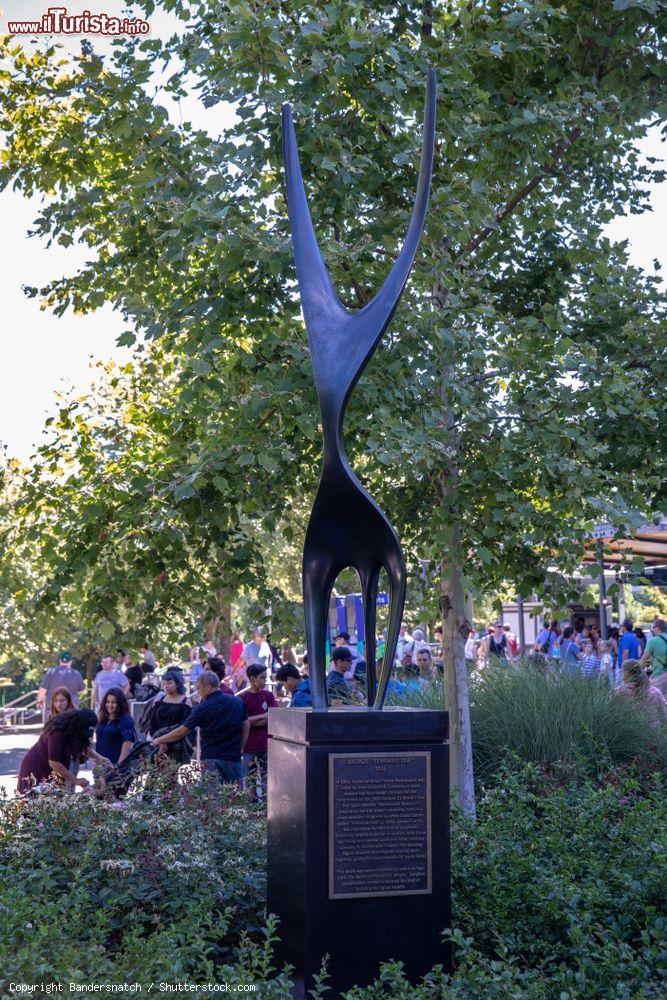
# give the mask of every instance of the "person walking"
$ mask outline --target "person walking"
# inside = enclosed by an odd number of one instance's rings
[[[140,650],[140,655],[142,662],[147,664],[151,668],[151,672],[155,672],[159,667],[154,654],[149,647],[148,642],[145,642]]]
[[[508,658],[510,662],[515,662],[519,657],[519,644],[516,635],[512,632],[509,624],[504,624],[503,628],[505,632],[508,644]]]
[[[508,666],[509,645],[507,637],[502,623],[498,621],[494,623],[492,632],[485,637],[482,641],[482,653],[484,662],[488,662],[492,656],[495,664]]]
[[[579,647],[574,638],[575,630],[573,626],[569,625],[563,629],[563,633],[560,645],[560,659],[561,669],[567,674],[573,674],[578,672],[581,655]]]
[[[36,701],[36,708],[41,709],[45,704],[47,709],[46,718],[48,720],[50,707],[54,692],[57,688],[66,687],[70,693],[74,708],[79,708],[79,696],[86,685],[80,672],[72,667],[72,655],[65,651],[60,653],[58,665],[47,670],[43,677],[38,690]]]
[[[660,690],[662,694],[667,696],[667,624],[664,619],[656,618],[653,623],[651,630],[651,636],[648,640],[640,662],[651,666],[652,670],[651,677],[651,685]]]
[[[241,658],[244,662],[246,667],[252,665],[258,664],[268,669],[270,667],[271,653],[270,648],[264,636],[262,627],[258,626],[253,631],[253,639],[247,643],[243,650]]]
[[[244,649],[244,643],[239,632],[237,631],[233,633],[230,644],[230,666],[234,668]]]
[[[581,671],[583,676],[588,677],[597,677],[600,672],[600,660],[595,650],[593,642],[590,640],[584,641],[581,662]]]
[[[216,774],[222,784],[228,782],[242,784],[242,768],[241,753],[245,746],[250,730],[245,704],[241,699],[222,693],[219,689],[220,682],[216,674],[206,669],[197,681],[200,701],[182,724],[169,732],[151,740],[157,746],[164,746],[193,735],[196,729],[200,728],[202,769]]]
[[[545,621],[542,629],[536,638],[534,653],[541,653],[548,658],[554,656],[554,648],[558,639],[558,621],[554,619],[549,622]]]
[[[615,663],[614,658],[610,642],[600,639],[598,645],[601,675],[605,677],[610,688],[614,689],[616,686]]]
[[[242,700],[245,706],[250,730],[242,755],[243,775],[244,785],[256,794],[261,788],[262,798],[266,796],[267,761],[268,757],[268,709],[277,707],[276,699],[272,692],[266,689],[267,670],[256,664],[247,667],[248,687],[238,693],[237,697]]]
[[[634,660],[638,659],[640,654],[640,646],[639,641],[634,632],[634,626],[631,619],[627,619],[622,623],[621,630],[621,636],[618,646],[617,663],[617,667],[622,670],[624,662],[629,659]]]

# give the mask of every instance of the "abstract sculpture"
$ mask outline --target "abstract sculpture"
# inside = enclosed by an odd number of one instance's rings
[[[397,307],[412,266],[426,216],[434,151],[436,91],[434,70],[428,70],[421,163],[415,203],[404,246],[384,284],[372,301],[354,313],[345,308],[336,294],[317,244],[303,184],[290,105],[284,105],[282,120],[288,206],[301,299],[321,413],[323,434],[323,468],[305,539],[302,572],[306,638],[309,657],[313,709],[327,709],[326,629],[330,596],[336,578],[343,569],[353,566],[359,574],[365,613],[364,647],[367,661],[367,699],[369,708],[382,709],[396,648],[405,599],[406,577],[404,555],[393,527],[353,473],[345,453],[343,431],[345,409],[353,389],[374,352]],[[379,678],[376,672],[375,641],[377,588],[381,568],[387,571],[390,588],[390,607],[386,649]]]

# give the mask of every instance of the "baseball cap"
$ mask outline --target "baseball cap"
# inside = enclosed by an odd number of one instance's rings
[[[62,662],[71,662],[73,658],[70,652],[64,651],[60,653],[59,660]]]

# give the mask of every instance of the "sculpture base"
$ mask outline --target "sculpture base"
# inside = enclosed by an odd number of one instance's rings
[[[400,960],[414,983],[437,963],[450,968],[450,947],[442,941],[442,931],[450,925],[449,780],[446,712],[406,708],[373,711],[363,708],[338,708],[323,712],[306,709],[271,709],[269,713],[268,804],[268,911],[279,917],[277,958],[294,966],[294,997],[305,998],[327,955],[328,984],[335,996],[354,985],[366,985],[377,976],[381,962]]]

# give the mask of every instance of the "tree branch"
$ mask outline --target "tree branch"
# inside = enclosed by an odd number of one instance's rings
[[[583,126],[577,126],[571,130],[566,138],[555,149],[550,163],[518,190],[494,218],[496,225],[500,223],[513,213],[519,204],[549,176],[554,173],[558,165],[565,155],[583,133]],[[494,232],[495,226],[485,226],[466,244],[454,255],[454,260],[457,261],[475,251],[485,239]]]
[[[518,190],[494,217],[495,225],[499,224],[512,214],[519,204],[549,176],[553,174],[563,159],[584,132],[584,126],[595,120],[598,114],[592,111],[589,105],[582,107],[581,116],[589,115],[589,120],[571,129],[566,138],[557,145],[548,164],[544,165],[532,179]],[[453,261],[459,261],[477,249],[485,239],[494,232],[495,226],[485,226],[476,233],[473,238],[453,255]],[[615,69],[622,65],[635,50],[636,46],[609,65],[605,64],[609,51],[609,46],[605,49],[595,74],[595,78],[598,85]],[[646,30],[637,37],[638,44],[642,41],[647,32]]]
[[[487,372],[477,376],[473,376],[469,377],[464,380],[465,384],[472,385],[495,378],[501,374],[501,370],[492,370],[494,371]]]

